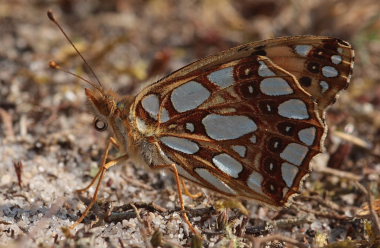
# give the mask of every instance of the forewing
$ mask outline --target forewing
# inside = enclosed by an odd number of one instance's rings
[[[330,37],[314,36],[294,36],[292,37],[283,37],[245,44],[222,52],[195,62],[169,75],[165,80],[170,81],[174,79],[191,76],[195,71],[202,70],[206,71],[219,64],[255,55],[267,56],[272,62],[294,75],[304,89],[312,95],[318,105],[320,115],[321,117],[327,106],[334,102],[339,91],[348,87],[354,63],[354,51],[349,43],[339,39]]]

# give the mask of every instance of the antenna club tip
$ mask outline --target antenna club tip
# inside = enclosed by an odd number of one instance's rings
[[[54,61],[50,61],[49,63],[49,67],[54,69],[58,69],[61,67]]]
[[[53,14],[52,10],[48,10],[47,13],[48,18],[52,21],[54,22],[55,20],[54,14]]]

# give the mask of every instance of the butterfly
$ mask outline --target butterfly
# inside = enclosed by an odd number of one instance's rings
[[[176,71],[145,88],[135,96],[121,96],[99,84],[91,83],[92,88],[86,88],[86,96],[96,117],[95,126],[98,130],[110,129],[112,133],[104,155],[101,168],[87,189],[98,179],[97,189],[92,204],[95,202],[100,182],[108,168],[130,159],[139,164],[144,164],[151,169],[169,168],[175,174],[182,211],[184,208],[180,182],[183,178],[200,186],[217,192],[225,196],[251,199],[275,207],[284,207],[291,197],[299,193],[301,182],[310,172],[310,161],[314,156],[322,151],[327,129],[325,121],[325,111],[328,106],[335,102],[338,93],[348,87],[354,64],[354,50],[348,42],[336,38],[317,36],[294,36],[270,39],[238,46],[199,60]],[[106,163],[110,146],[115,146],[123,155]],[[92,205],[90,204],[78,223],[82,221]],[[194,230],[185,212],[184,218],[190,227]]]

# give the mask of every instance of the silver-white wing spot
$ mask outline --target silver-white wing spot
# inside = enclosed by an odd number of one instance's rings
[[[280,152],[280,157],[285,160],[298,166],[301,165],[302,162],[307,154],[309,150],[308,147],[295,143],[289,143],[282,152],[281,154]]]
[[[278,107],[278,111],[281,116],[293,119],[307,119],[310,117],[309,116],[306,105],[302,100],[296,99],[291,99],[281,103]]]
[[[168,110],[165,108],[161,108],[160,114],[159,117],[159,121],[160,123],[164,123],[168,121],[169,119],[170,121],[170,118]]]
[[[271,96],[288,95],[293,93],[293,89],[289,86],[288,82],[282,78],[276,77],[272,78],[266,78],[262,80],[260,84],[260,88],[261,92],[267,95]]]
[[[309,146],[310,146],[314,143],[316,132],[316,128],[314,127],[309,127],[311,128],[306,128],[299,131],[298,134],[299,139],[304,143]]]
[[[332,63],[336,64],[340,64],[342,61],[342,57],[339,55],[332,55],[331,58]]]
[[[295,52],[299,55],[304,57],[308,55],[308,54],[312,48],[312,46],[310,45],[297,45],[295,48]]]
[[[259,173],[255,171],[253,172],[252,172],[247,181],[247,184],[252,190],[261,194],[263,194],[262,188],[261,185],[263,180],[263,176]]]
[[[224,172],[230,176],[234,178],[238,178],[239,177],[239,173],[243,170],[243,167],[241,163],[229,155],[225,153],[221,153],[223,154],[219,154],[213,157],[212,160],[215,166],[217,166],[220,170]]]
[[[254,91],[254,89],[252,85],[249,85],[248,88],[249,93],[252,94]]]
[[[257,126],[255,122],[246,116],[232,115],[226,116],[214,114],[210,114],[203,118],[202,122],[206,130],[207,135],[213,139],[218,140],[226,140],[235,139],[240,137],[246,134],[253,132],[257,130]]]
[[[274,163],[273,162],[269,162],[269,170],[272,171],[274,166]]]
[[[325,93],[329,88],[329,84],[325,81],[320,81],[320,84],[319,82],[321,89],[321,93]]]
[[[323,76],[327,77],[328,78],[334,77],[338,76],[339,73],[338,72],[334,67],[330,66],[326,66],[322,67],[322,72]]]
[[[210,184],[212,185],[219,190],[228,194],[231,194],[236,195],[236,191],[235,191],[225,183],[211,173],[206,169],[202,168],[196,168],[195,171],[197,174]]]
[[[237,145],[233,145],[231,148],[241,156],[239,157],[243,157],[243,159],[246,155],[246,152],[247,148],[245,146]]]
[[[174,89],[171,95],[171,100],[175,110],[179,112],[183,112],[197,108],[199,106],[208,99],[210,95],[210,91],[203,86],[199,83],[194,81],[190,81]]]
[[[259,61],[260,65],[258,69],[258,75],[262,77],[268,77],[275,76],[276,74],[268,68],[268,67],[265,63],[264,61]]]
[[[190,174],[183,168],[180,166],[176,164],[176,168],[177,168],[179,174],[184,177],[192,181],[199,183],[201,183],[200,181]]]
[[[198,144],[185,138],[181,138],[172,136],[162,136],[164,137],[160,137],[160,141],[166,145],[167,146],[177,151],[179,151],[188,154],[196,154],[194,153],[198,152],[199,148]]]
[[[142,100],[142,106],[145,111],[154,119],[157,120],[157,117],[159,110],[160,105],[159,98],[158,96],[154,94],[152,94],[145,96]]]
[[[193,123],[188,122],[188,124],[187,122],[185,126],[186,128],[189,132],[194,132],[195,128]]]
[[[222,88],[226,88],[230,86],[235,82],[233,74],[233,67],[228,67],[223,69],[215,71],[209,74],[208,77],[209,80],[217,85]]]
[[[281,169],[282,176],[286,184],[289,188],[293,185],[293,182],[298,172],[298,168],[292,164],[286,163],[287,162],[283,163],[282,162]]]
[[[277,149],[279,147],[280,143],[279,141],[275,141],[272,145],[274,149]]]

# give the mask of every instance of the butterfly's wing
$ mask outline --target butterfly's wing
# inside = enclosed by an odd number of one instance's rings
[[[319,111],[321,116],[328,105],[334,102],[339,91],[348,87],[351,76],[354,63],[354,51],[351,45],[345,41],[336,38],[317,36],[294,36],[292,37],[284,37],[249,43],[229,49],[212,56],[210,56],[195,62],[171,74],[163,80],[171,81],[176,78],[185,77],[199,70],[207,70],[212,67],[221,63],[256,55],[266,56],[272,60],[272,62],[294,75],[304,89],[311,94],[318,104]]]
[[[311,90],[301,86],[296,75],[302,76],[301,68],[305,68],[308,62],[304,55],[309,56],[310,52],[323,44],[334,41],[340,46],[342,42],[329,38],[306,37],[277,39],[244,45],[198,61],[177,71],[142,91],[136,98],[131,111],[133,116],[137,116],[133,125],[140,126],[139,130],[150,142],[154,143],[161,156],[166,161],[175,163],[182,176],[196,183],[226,195],[252,198],[274,206],[283,206],[290,196],[298,191],[302,179],[309,171],[309,162],[314,155],[321,151],[325,132],[320,104],[326,102]],[[343,85],[343,72],[336,77],[338,83],[329,85],[336,93],[348,83],[348,75]],[[299,65],[288,65],[292,72],[277,65],[284,57]],[[307,47],[297,47],[297,44],[312,46],[306,54]],[[270,59],[262,55],[278,54]],[[312,82],[318,77],[313,77]]]

